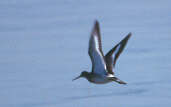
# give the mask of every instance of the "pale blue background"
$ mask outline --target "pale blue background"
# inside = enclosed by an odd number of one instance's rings
[[[171,51],[171,0],[106,0],[102,1],[98,0],[1,0],[0,3],[0,107],[89,107],[162,107],[171,107]],[[90,84],[87,80],[83,79],[73,82],[71,81],[74,77],[79,75],[82,70],[91,70],[91,62],[87,53],[89,36],[95,19],[99,20],[101,28],[103,46],[104,54],[130,32],[133,34],[124,51],[118,60],[115,71],[117,76],[129,84],[125,86],[115,83],[111,83],[104,85],[98,85]]]

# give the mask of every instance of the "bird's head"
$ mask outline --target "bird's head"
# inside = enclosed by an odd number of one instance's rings
[[[87,78],[87,77],[89,74],[90,73],[86,71],[82,71],[84,72],[80,72],[82,73],[77,77],[73,79],[73,81],[78,79],[82,77]]]

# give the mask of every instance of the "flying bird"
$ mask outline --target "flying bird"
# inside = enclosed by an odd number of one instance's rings
[[[92,64],[92,71],[90,72],[84,71],[77,77],[73,79],[73,81],[82,77],[86,78],[89,82],[97,84],[103,84],[108,83],[114,81],[120,84],[127,84],[127,83],[123,81],[116,77],[114,72],[113,69],[115,68],[116,62],[118,58],[122,52],[128,41],[131,36],[131,33],[130,33],[121,41],[115,46],[104,56],[102,49],[101,37],[99,23],[96,19],[90,38],[89,41],[89,46],[88,53],[90,57]]]

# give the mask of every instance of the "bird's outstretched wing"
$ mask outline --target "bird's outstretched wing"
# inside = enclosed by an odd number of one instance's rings
[[[131,35],[131,34],[130,32],[127,36],[114,47],[105,55],[106,67],[107,67],[108,73],[113,74],[114,74],[113,69],[115,66],[116,62],[118,58],[122,52],[128,41]]]
[[[100,30],[98,21],[95,21],[95,24],[92,31],[89,42],[89,48],[88,52],[92,62],[92,72],[98,74],[102,75],[106,75],[107,74],[106,70],[106,66],[103,53],[102,50],[101,39],[100,34]]]

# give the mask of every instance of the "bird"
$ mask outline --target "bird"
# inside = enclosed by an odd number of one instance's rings
[[[120,84],[127,84],[127,83],[121,80],[117,77],[116,77],[114,72],[113,69],[115,68],[116,62],[118,58],[124,49],[128,41],[132,34],[130,33],[116,45],[104,56],[102,49],[101,37],[100,30],[99,22],[96,19],[94,25],[94,26],[91,33],[89,41],[88,53],[90,57],[92,64],[92,68],[91,72],[84,71],[77,77],[73,79],[73,81],[78,79],[82,77],[87,79],[90,82],[96,84],[105,84],[111,82],[116,82]]]

